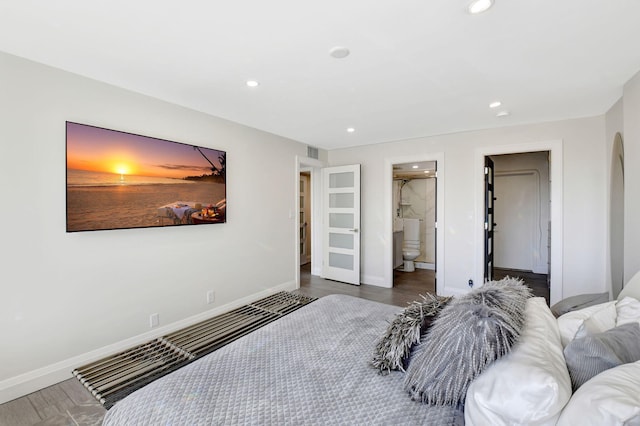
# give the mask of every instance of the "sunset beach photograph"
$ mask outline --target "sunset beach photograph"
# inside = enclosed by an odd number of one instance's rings
[[[66,180],[67,232],[184,225],[226,223],[226,155],[224,151],[128,133],[78,123],[66,122]]]

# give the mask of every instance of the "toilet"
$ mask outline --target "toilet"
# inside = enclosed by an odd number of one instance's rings
[[[404,272],[411,272],[415,271],[414,261],[420,254],[420,224],[419,219],[415,219],[403,218],[403,239],[402,252],[404,264],[403,269]]]

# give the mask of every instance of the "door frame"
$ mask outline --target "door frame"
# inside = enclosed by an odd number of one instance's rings
[[[309,171],[311,176],[310,191],[311,189],[311,216],[317,220],[312,219],[309,231],[311,235],[311,274],[320,276],[322,261],[322,220],[318,218],[322,218],[322,189],[321,184],[322,168],[328,166],[323,161],[303,156],[295,156],[294,179],[294,209],[290,216],[293,216],[293,228],[294,266],[295,288],[300,288],[300,265],[299,242],[300,214],[299,179],[301,171]]]
[[[544,151],[549,151],[550,202],[551,240],[550,271],[550,301],[552,305],[563,299],[563,149],[563,143],[561,139],[520,144],[506,145],[478,148],[475,152],[474,168],[476,177],[475,182],[476,221],[475,244],[476,249],[475,270],[475,283],[482,283],[484,272],[484,160],[486,156]]]
[[[393,221],[394,217],[393,194],[393,165],[415,162],[435,161],[437,173],[436,184],[436,216],[437,220],[436,237],[436,293],[440,295],[444,294],[445,286],[445,262],[444,240],[445,220],[444,197],[445,171],[444,152],[431,153],[385,158],[384,201],[386,214],[384,220],[384,233],[386,241],[386,246],[384,264],[384,287],[393,288]]]

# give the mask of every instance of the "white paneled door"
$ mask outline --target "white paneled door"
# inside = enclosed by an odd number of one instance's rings
[[[360,286],[360,164],[357,165],[323,168],[323,208],[324,212],[323,229],[323,264],[322,273],[324,278],[348,283]]]

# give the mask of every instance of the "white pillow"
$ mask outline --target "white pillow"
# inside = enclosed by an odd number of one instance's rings
[[[582,326],[583,330],[590,325],[594,329],[596,328],[601,332],[615,327],[617,315],[616,306],[616,301],[612,301],[601,304],[592,306],[575,311],[569,312],[560,316],[557,320],[563,348],[574,339]],[[590,320],[587,326],[583,327],[583,325],[588,318]]]
[[[608,306],[601,310],[595,313],[585,320],[578,330],[574,338],[576,339],[604,332],[617,326],[617,303],[612,306]]]
[[[471,383],[466,394],[465,411],[465,423],[471,425],[553,425],[571,396],[571,382],[565,362],[557,323],[544,298],[532,298],[527,301],[525,326],[519,340],[510,353],[493,363]]]
[[[640,300],[640,271],[638,271],[624,286],[620,293],[618,294],[617,299],[621,300],[625,297],[632,297],[636,299],[636,300]]]
[[[640,301],[634,298],[630,297],[626,297],[617,301],[616,305],[617,315],[616,326],[634,322],[640,323]]]
[[[577,390],[563,411],[558,421],[559,426],[569,426],[578,425],[585,426],[592,425],[596,426],[607,425],[640,425],[640,360],[634,363],[624,364],[605,371],[590,379]]]

